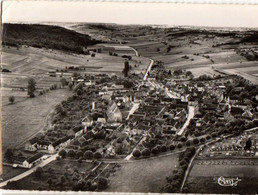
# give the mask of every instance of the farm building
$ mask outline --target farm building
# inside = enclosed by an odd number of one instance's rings
[[[30,168],[36,165],[37,164],[39,164],[43,159],[44,158],[42,153],[38,153],[34,155],[33,156],[27,159],[23,162],[23,167],[28,168]]]

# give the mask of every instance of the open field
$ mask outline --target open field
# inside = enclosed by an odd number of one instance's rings
[[[15,72],[16,73],[36,75],[44,76],[47,72],[52,71],[63,69],[70,66],[86,68],[84,72],[98,72],[103,73],[108,72],[120,73],[124,67],[124,59],[119,56],[111,56],[106,53],[96,53],[96,57],[92,57],[89,55],[83,55],[67,53],[62,52],[53,50],[42,49],[32,48],[27,48],[23,47],[18,50],[15,48],[3,48],[2,63],[3,67]],[[135,56],[135,53],[130,51],[133,58],[130,62],[134,69],[134,64],[139,65],[140,68],[146,68],[149,62],[143,57],[139,57]],[[123,53],[119,53],[119,55],[123,55]]]
[[[121,168],[114,173],[114,174],[109,177],[110,182],[107,191],[111,192],[149,192],[158,193],[163,186],[166,182],[166,177],[171,175],[172,171],[175,170],[178,163],[178,154],[170,155],[169,156],[152,159],[141,160],[129,163],[122,163]]]
[[[169,29],[146,27],[142,27],[138,25],[134,25],[129,27],[115,24],[77,24],[57,24],[69,29],[71,29],[84,34],[88,34],[93,37],[97,38],[101,38],[106,41],[117,43],[125,41],[127,45],[129,45],[137,50],[141,56],[149,57],[155,60],[163,61],[168,69],[187,69],[193,71],[194,76],[197,77],[202,74],[215,75],[221,74],[211,69],[210,66],[215,66],[218,64],[241,64],[241,67],[245,67],[245,63],[249,63],[246,58],[237,53],[237,49],[253,48],[257,48],[257,44],[252,37],[255,32],[250,31],[245,34],[244,32],[233,31],[223,32],[225,30],[217,31],[213,29],[197,29],[168,28]],[[256,70],[239,70],[234,69],[230,70],[229,74],[238,74],[249,80],[255,84],[258,84],[258,82],[255,77],[257,73]],[[254,60],[255,64],[254,68],[258,66]],[[248,38],[249,42],[245,43]],[[186,56],[189,58],[182,58]]]
[[[252,82],[254,84],[258,85],[258,77],[256,76],[255,76],[258,72],[258,62],[256,61],[246,61],[246,62],[239,63],[241,62],[229,63],[224,63],[214,64],[213,66],[218,69],[220,69],[230,74],[237,74]]]
[[[257,163],[258,161],[257,159],[232,159],[218,160],[212,159],[214,160],[195,160],[194,164],[187,181],[186,185],[188,189],[188,192],[193,193],[257,193],[258,171]],[[242,180],[238,182],[237,186],[233,186],[223,187],[218,184],[217,179],[221,176],[228,178],[235,178],[237,177]],[[204,161],[212,163],[214,164],[199,164]],[[246,163],[245,165],[242,163]],[[250,164],[255,163],[252,165]]]
[[[43,129],[47,117],[56,104],[64,100],[72,94],[72,92],[65,89],[58,89],[60,90],[55,90],[48,93],[44,95],[33,98],[29,98],[23,101],[8,105],[2,106],[2,150],[4,151],[8,148],[12,148],[29,139],[38,132]]]

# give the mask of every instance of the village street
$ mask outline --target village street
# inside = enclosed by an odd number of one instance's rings
[[[188,114],[187,119],[183,126],[179,131],[177,134],[181,136],[186,128],[189,124],[191,119],[194,117],[194,106],[188,106]]]
[[[125,119],[128,120],[130,116],[131,115],[138,109],[138,108],[140,104],[141,103],[134,103],[133,101],[133,105],[130,111],[129,112],[128,117]]]

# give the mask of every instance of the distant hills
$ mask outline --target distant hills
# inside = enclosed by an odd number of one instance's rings
[[[98,40],[93,39],[88,35],[83,34],[57,26],[46,25],[34,24],[17,24],[3,23],[3,39],[2,44],[8,46],[15,46],[19,47],[21,45],[25,45],[34,47],[39,48],[44,48],[60,50],[76,53],[84,53],[83,47],[89,46],[103,42]]]

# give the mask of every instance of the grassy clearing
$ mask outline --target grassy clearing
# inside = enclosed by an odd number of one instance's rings
[[[171,175],[173,170],[175,170],[178,163],[177,160],[179,155],[169,155],[171,156],[162,157],[154,159],[149,159],[137,161],[130,163],[121,164],[121,168],[114,173],[114,174],[109,177],[110,182],[107,191],[118,192],[159,192],[162,187],[166,184],[166,177]]]
[[[56,104],[64,100],[72,94],[72,92],[65,89],[61,89],[52,91],[44,95],[33,98],[30,98],[23,101],[8,105],[2,106],[2,150],[4,151],[8,148],[14,147],[28,139],[41,130],[42,130],[46,121],[46,118]]]

